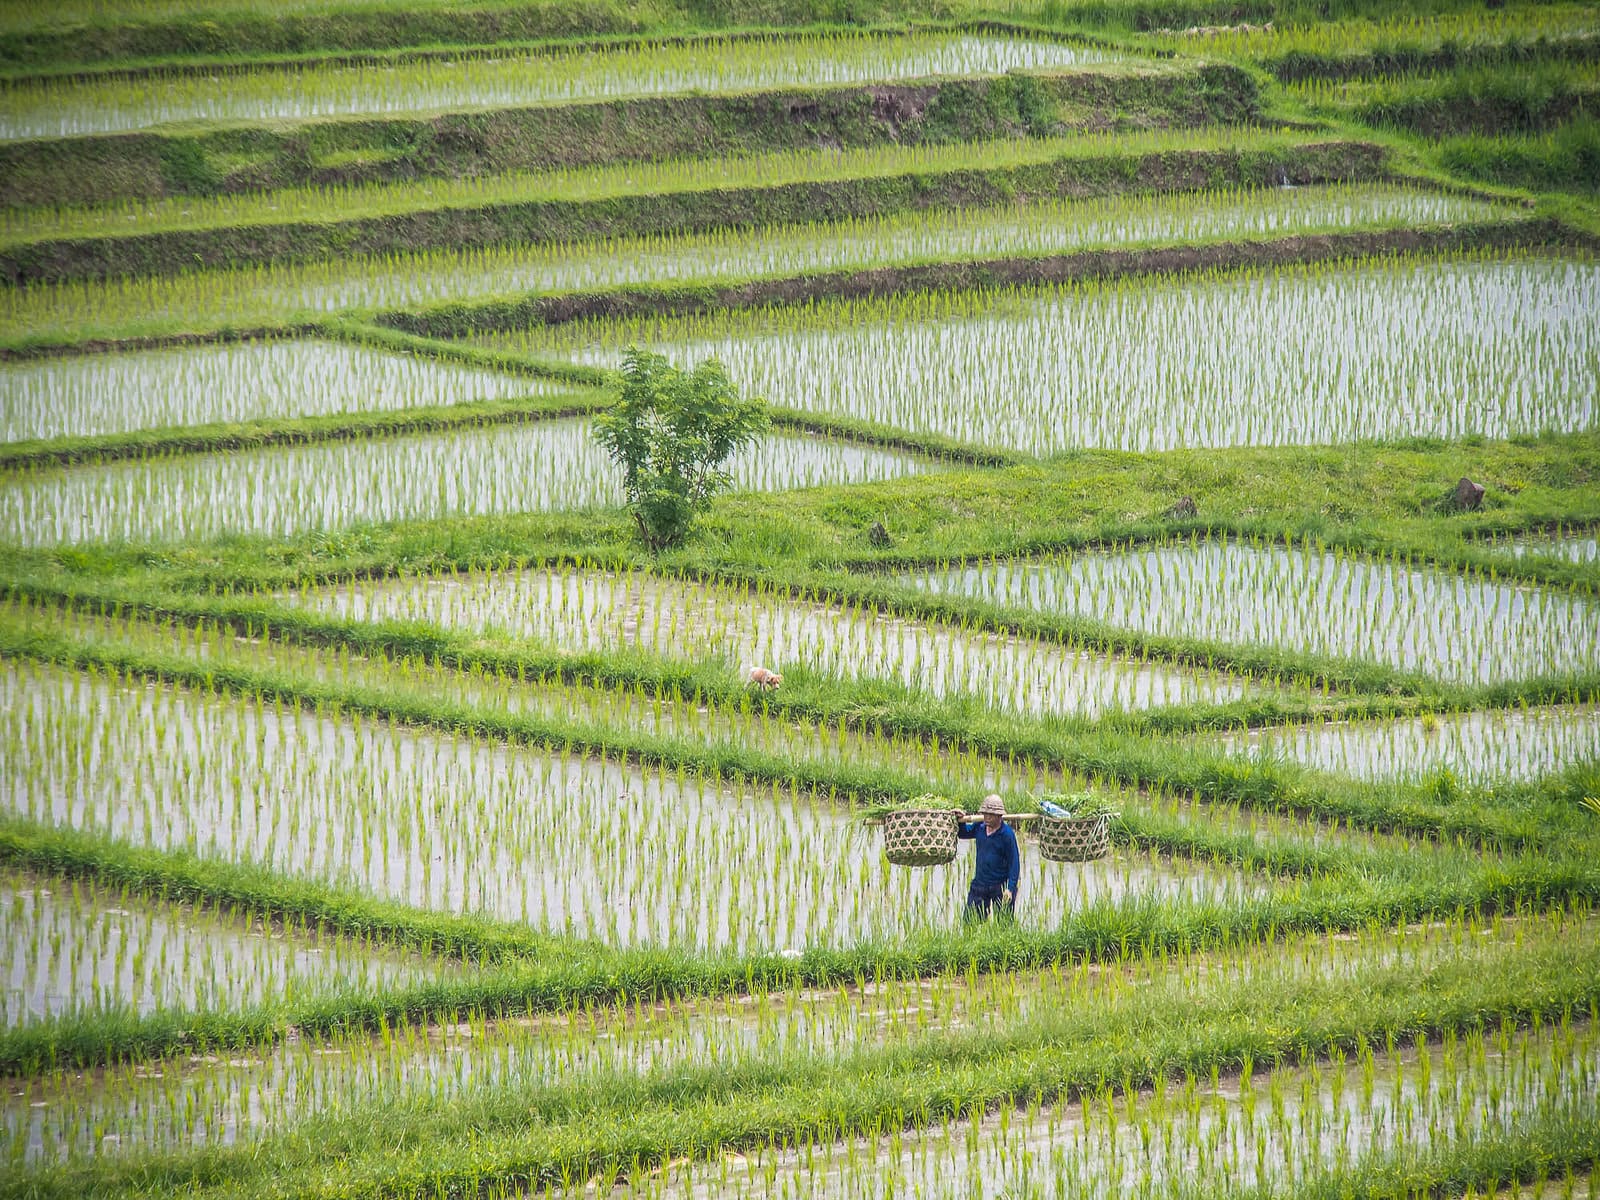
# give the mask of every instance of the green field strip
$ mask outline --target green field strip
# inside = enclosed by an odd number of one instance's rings
[[[1114,132],[1153,146],[1181,131],[1217,135],[1256,118],[1256,87],[1248,75],[1229,67],[1159,68],[1123,73],[918,82],[871,89],[845,86],[795,88],[720,96],[625,100],[417,118],[323,119],[283,131],[267,126],[0,144],[0,160],[9,175],[0,185],[1,229],[33,238],[316,220],[341,212],[376,218],[431,207],[469,207],[513,201],[524,195],[545,199],[563,182],[577,192],[636,190],[642,178],[662,191],[696,176],[750,181],[752,159],[774,159],[758,178],[803,179],[817,172],[867,173],[864,163],[898,160],[908,166],[958,165],[961,143],[988,143],[988,165],[1034,160]],[[59,173],[74,167],[79,187],[68,189]]]
[[[795,279],[757,280],[724,286],[667,284],[462,305],[441,305],[412,312],[386,312],[373,317],[381,324],[425,336],[445,338],[481,336],[510,329],[562,325],[586,320],[660,318],[779,306],[786,307],[827,300],[871,300],[933,292],[967,292],[1129,278],[1181,277],[1205,270],[1298,266],[1322,263],[1346,265],[1401,256],[1430,256],[1469,251],[1503,251],[1571,246],[1573,234],[1557,223],[1538,218],[1464,226],[1324,234],[1273,240],[1226,240],[1194,246],[1093,250],[1074,254],[824,272]]]
[[[645,33],[522,39],[504,36],[486,43],[429,44],[383,48],[328,50],[308,46],[295,53],[133,58],[123,55],[115,65],[83,63],[11,68],[0,65],[0,80],[10,83],[56,81],[84,83],[223,74],[329,66],[381,66],[454,59],[498,53],[551,54],[673,47],[707,48],[812,36],[890,36],[911,31],[929,33],[983,33],[1057,41],[1128,54],[1127,41],[997,18],[921,19],[914,15],[908,20],[892,23],[872,22],[844,24],[822,20],[771,27],[733,27],[654,34]],[[1138,54],[1155,59],[1171,57],[1166,51],[1144,50]]]
[[[426,206],[379,216],[346,215],[267,223],[10,244],[0,250],[0,276],[13,283],[104,282],[111,291],[120,275],[194,275],[215,268],[232,287],[251,279],[247,267],[311,263],[304,272],[256,270],[253,277],[282,288],[300,274],[314,279],[330,272],[315,265],[333,256],[385,273],[427,250],[458,262],[463,273],[483,274],[469,251],[498,247],[513,255],[518,248],[617,239],[700,235],[726,239],[735,231],[787,225],[870,220],[954,208],[1003,208],[1028,200],[1150,195],[1203,188],[1325,184],[1383,179],[1385,152],[1363,142],[1315,140],[1302,133],[1297,139],[1240,137],[1218,149],[1189,145],[1147,154],[1134,147],[1105,147],[1095,138],[1075,152],[1022,165],[987,168],[967,164],[911,173],[879,173],[837,178],[817,178],[749,180],[723,185],[710,172],[693,185],[653,191],[639,186],[589,199],[568,191],[549,199],[522,193],[513,201],[458,207]],[[377,297],[346,302],[343,307],[397,307]],[[1329,217],[1322,224],[1330,231],[1368,222]],[[1162,235],[1119,237],[1107,229],[1104,241],[1138,241]],[[705,267],[688,267],[689,278],[705,273]],[[735,266],[717,273],[748,274]],[[1470,213],[1481,221],[1495,214]]]
[[[257,686],[262,670],[277,680],[363,692],[386,712],[404,710],[444,728],[475,728],[481,718],[496,735],[580,746],[630,761],[681,763],[698,772],[764,772],[757,777],[872,804],[913,798],[930,788],[928,768],[870,754],[837,762],[810,750],[798,767],[755,732],[730,741],[618,729],[616,719],[578,704],[557,713],[506,703],[524,680],[643,696],[734,714],[750,705],[750,696],[722,673],[648,657],[587,656],[486,646],[482,639],[434,630],[420,646],[415,628],[333,622],[291,609],[190,608],[158,603],[146,610],[149,618],[180,623],[213,622],[247,640],[230,648],[225,639],[186,646],[185,637],[151,638],[128,620],[73,629],[35,616],[2,626],[10,652],[73,665],[138,663],[162,678],[208,688],[219,670],[238,670],[244,690]],[[1110,730],[1080,731],[1059,723],[1023,722],[932,705],[923,696],[886,704],[882,688],[857,689],[829,680],[824,687],[763,698],[760,714],[865,736],[902,737],[979,758],[1018,772],[1026,765],[1066,775],[1060,786],[1139,789],[1154,796],[1124,798],[1162,823],[1178,815],[1165,809],[1161,796],[1195,797],[1226,828],[1230,808],[1371,831],[1517,847],[1560,836],[1550,817],[1563,812],[1534,790],[1509,788],[1489,799],[1470,792],[1441,804],[1426,785],[1368,786]],[[958,775],[949,781],[973,801],[992,785]],[[1382,701],[1368,707],[1354,702],[1338,711],[1345,718],[1393,710]],[[337,672],[314,669],[320,654],[332,655]],[[270,657],[250,648],[257,638],[276,647]],[[1011,786],[1014,805],[1029,807]],[[1171,845],[1192,845],[1187,832]]]
[[[1046,457],[1093,447],[1140,451],[1260,444],[1357,444],[1427,437],[1508,437],[1587,429],[1595,419],[1583,371],[1600,330],[1587,316],[1600,302],[1600,275],[1589,253],[1516,252],[1472,242],[1514,234],[1512,226],[1466,225],[1364,234],[1346,233],[1143,250],[1090,250],[1049,257],[810,276],[787,288],[757,280],[747,290],[637,289],[601,305],[599,295],[539,298],[503,312],[433,310],[453,327],[430,327],[427,314],[405,320],[410,329],[461,334],[496,349],[571,357],[590,366],[616,367],[631,344],[681,363],[687,355],[716,356],[738,386],[777,402]],[[1359,245],[1368,257],[1330,262],[1323,255]],[[1399,313],[1419,310],[1415,335],[1401,333]],[[1419,253],[1396,251],[1397,239],[1415,236]]]
[[[1260,65],[1285,82],[1316,76],[1334,78],[1406,73],[1490,64],[1538,61],[1541,57],[1594,53],[1594,35],[1600,32],[1591,6],[1579,3],[1535,3],[1486,10],[1475,6],[1434,6],[1422,13],[1399,6],[1375,9],[1377,20],[1357,11],[1352,20],[1283,20],[1267,23],[1229,25],[1219,20],[1212,31],[1194,36],[1165,32],[1131,39],[1131,43],[1159,48],[1180,55],[1198,53]]]
[[[521,959],[554,962],[595,949],[591,943],[539,934],[525,925],[423,910],[301,878],[285,876],[254,866],[200,858],[187,853],[133,846],[67,828],[48,826],[11,815],[0,819],[0,861],[51,876],[91,880],[104,887],[122,889],[162,903],[189,904],[203,911],[226,911],[249,915],[271,925],[284,924],[474,964],[497,964]]]
[[[219,1126],[237,1120],[239,1140],[252,1142],[320,1117],[330,1109],[366,1107],[375,1088],[414,1104],[421,1093],[437,1104],[459,1095],[482,1097],[477,1083],[485,1069],[513,1072],[517,1086],[539,1093],[572,1079],[723,1063],[739,1070],[758,1057],[769,1062],[821,1055],[905,1043],[982,1014],[988,1026],[1018,1028],[1043,1014],[1049,1021],[1064,1011],[1105,1010],[1132,988],[1166,984],[1175,976],[1216,991],[1225,976],[1240,990],[1256,980],[1273,987],[1284,978],[1277,956],[1293,961],[1298,978],[1347,977],[1406,962],[1414,972],[1436,966],[1464,941],[1484,947],[1530,932],[1543,941],[1560,929],[1581,937],[1587,922],[1566,913],[1531,921],[1494,919],[1484,923],[1463,919],[1329,936],[1295,935],[1275,944],[1176,956],[1148,955],[1135,946],[1119,963],[1114,977],[1087,965],[994,975],[951,974],[920,981],[875,977],[847,985],[730,997],[641,999],[623,1009],[596,1010],[581,999],[544,1017],[498,1020],[479,1014],[447,1024],[401,1021],[372,1036],[358,1032],[296,1039],[223,1062],[124,1064],[99,1071],[92,1091],[81,1077],[59,1067],[24,1081],[0,1109],[0,1147],[17,1148],[18,1118],[45,1121],[63,1132],[116,1129],[123,1153],[181,1152],[209,1139],[192,1125],[196,1105]],[[43,1144],[21,1166],[62,1159]],[[721,1043],[713,1049],[702,1040],[708,1033]],[[1571,1032],[1583,1036],[1581,1017]]]
[[[1469,949],[1457,961],[1421,969],[1403,963],[1330,983],[1287,978],[1270,986],[1211,985],[1191,994],[1159,985],[1017,1028],[922,1038],[827,1059],[797,1056],[719,1070],[667,1069],[643,1076],[600,1076],[534,1092],[484,1090],[430,1126],[418,1122],[403,1148],[371,1149],[372,1115],[360,1112],[308,1123],[303,1129],[250,1149],[24,1176],[29,1196],[98,1195],[205,1180],[208,1193],[350,1196],[446,1194],[496,1183],[529,1190],[639,1172],[681,1156],[697,1160],[770,1145],[811,1146],[1056,1101],[1100,1097],[1172,1079],[1295,1057],[1308,1064],[1319,1057],[1483,1029],[1582,1022],[1600,998],[1594,949],[1542,940],[1524,948]],[[335,1147],[341,1170],[334,1176],[310,1164]],[[1176,1005],[1190,1017],[1180,1029],[1169,1016]]]
[[[1235,123],[1178,130],[1151,129],[1024,138],[991,136],[936,143],[901,143],[833,148],[805,145],[764,150],[758,143],[703,157],[676,156],[621,164],[502,171],[476,176],[278,188],[267,194],[239,193],[93,204],[84,200],[60,206],[0,210],[0,243],[112,238],[136,228],[141,233],[189,232],[357,217],[376,219],[427,210],[471,210],[522,201],[618,199],[642,193],[737,190],[786,184],[854,182],[901,176],[935,177],[962,170],[977,173],[1011,172],[1079,159],[1140,158],[1163,153],[1288,150],[1299,144],[1331,141],[1329,133]],[[1344,141],[1364,146],[1359,136]]]
[[[550,397],[541,402],[491,401],[422,407],[399,411],[294,418],[149,429],[115,435],[18,442],[0,447],[0,470],[82,465],[183,454],[209,454],[353,439],[390,437],[560,419],[593,414],[609,406],[613,398],[604,392]]]

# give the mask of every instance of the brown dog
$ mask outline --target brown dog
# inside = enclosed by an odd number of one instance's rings
[[[775,690],[782,684],[782,677],[781,673],[774,672],[764,667],[758,666],[750,670],[747,680],[747,685],[762,687],[768,690]]]

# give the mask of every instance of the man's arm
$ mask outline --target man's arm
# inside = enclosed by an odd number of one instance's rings
[[[1010,862],[1008,877],[1007,888],[1013,898],[1016,894],[1020,877],[1020,847],[1014,830],[1009,830],[1011,836],[1009,840]]]
[[[958,837],[962,839],[972,839],[976,837],[978,828],[981,822],[973,823],[958,823]]]

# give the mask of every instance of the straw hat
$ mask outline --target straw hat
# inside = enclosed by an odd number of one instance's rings
[[[997,794],[990,794],[984,798],[979,810],[980,815],[987,815],[991,814],[1005,816],[1005,808],[1001,797]]]

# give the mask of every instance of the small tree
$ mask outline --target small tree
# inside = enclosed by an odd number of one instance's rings
[[[675,368],[663,357],[630,346],[624,358],[624,385],[618,404],[596,418],[596,437],[622,468],[625,495],[646,545],[654,552],[683,541],[696,514],[707,509],[713,496],[732,482],[725,464],[769,425],[764,400],[740,398],[719,362],[707,359],[688,374]]]

